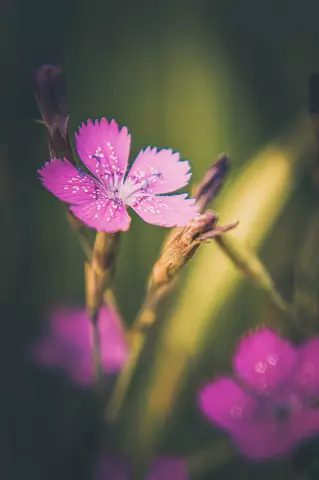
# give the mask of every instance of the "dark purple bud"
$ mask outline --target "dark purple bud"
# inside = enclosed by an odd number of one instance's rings
[[[51,157],[66,157],[70,161],[75,164],[68,134],[68,120],[69,120],[65,79],[61,67],[53,65],[45,65],[34,72],[33,79],[34,86],[37,103],[42,116],[43,122],[47,129],[49,149]]]
[[[229,169],[230,165],[230,158],[226,155],[222,155],[207,171],[202,180],[196,188],[194,194],[196,198],[196,202],[199,206],[202,213],[207,209],[214,196],[216,196],[220,189],[224,181]]]

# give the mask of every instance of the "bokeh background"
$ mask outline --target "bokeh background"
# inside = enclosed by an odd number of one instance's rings
[[[46,139],[30,84],[30,70],[48,62],[62,65],[67,77],[70,111],[70,132],[89,117],[108,116],[128,126],[132,136],[132,156],[146,145],[170,146],[192,162],[194,184],[219,153],[227,151],[233,160],[229,179],[215,205],[222,222],[241,220],[235,234],[247,247],[257,250],[286,299],[292,300],[297,283],[295,269],[306,240],[307,225],[314,218],[316,193],[313,187],[311,165],[314,160],[310,125],[307,118],[307,89],[309,73],[319,70],[319,4],[314,0],[295,2],[284,0],[173,0],[153,1],[13,0],[1,3],[0,154],[1,264],[1,391],[0,478],[4,480],[90,479],[94,461],[96,421],[93,393],[71,384],[63,375],[41,371],[28,357],[27,346],[43,329],[51,308],[58,303],[84,304],[83,254],[58,202],[42,188],[35,172],[48,157]],[[241,333],[262,322],[285,329],[283,316],[251,282],[238,273],[216,245],[206,245],[183,273],[180,286],[162,307],[162,323],[148,352],[147,362],[140,366],[117,432],[111,432],[109,442],[123,453],[138,456],[143,452],[167,452],[189,458],[193,479],[292,478],[291,457],[261,464],[245,460],[225,446],[225,437],[204,420],[196,407],[196,390],[207,380],[230,369],[232,351]],[[117,267],[116,292],[126,324],[130,326],[143,299],[147,277],[166,233],[135,218],[129,232],[124,235]],[[313,256],[304,261],[314,268]],[[304,470],[306,456],[299,462]]]

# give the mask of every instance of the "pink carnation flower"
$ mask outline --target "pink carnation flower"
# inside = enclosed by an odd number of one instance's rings
[[[74,308],[66,308],[53,310],[48,334],[41,339],[33,346],[32,351],[33,355],[40,364],[56,367],[63,369],[69,376],[80,384],[87,386],[93,383],[94,375],[92,361],[92,327],[88,317],[84,309]],[[111,373],[116,372],[121,369],[128,356],[128,349],[117,313],[111,308],[104,306],[100,310],[98,322],[100,338],[100,344],[103,370],[107,373]]]
[[[92,175],[82,172],[65,159],[53,159],[38,171],[44,186],[59,199],[70,204],[72,213],[90,227],[110,233],[129,229],[131,219],[126,211],[126,207],[132,207],[146,222],[166,227],[183,226],[198,214],[194,199],[187,199],[187,194],[168,196],[163,194],[175,191],[186,185],[190,178],[190,167],[188,161],[179,161],[180,157],[179,153],[173,153],[171,149],[159,149],[148,147],[139,153],[126,176],[130,147],[130,136],[126,127],[120,128],[114,119],[110,123],[103,118],[94,122],[88,120],[87,125],[82,124],[76,136],[76,145],[79,156]]]
[[[319,338],[312,339],[302,346],[294,347],[269,329],[263,329],[249,335],[241,341],[234,360],[235,379],[223,377],[203,388],[199,394],[200,407],[209,419],[230,433],[233,440],[245,455],[258,459],[270,457],[286,453],[303,439],[319,433]]]
[[[146,480],[188,480],[189,478],[187,471],[186,464],[184,460],[177,458],[159,458],[154,461],[150,467]],[[106,457],[101,457],[101,458],[98,464],[97,473],[94,480],[132,480],[132,474],[130,464],[128,460],[117,457]]]

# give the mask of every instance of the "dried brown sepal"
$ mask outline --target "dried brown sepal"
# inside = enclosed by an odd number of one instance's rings
[[[235,227],[238,222],[222,227],[217,227],[218,218],[215,212],[208,210],[197,218],[191,221],[188,226],[174,236],[166,245],[161,256],[154,266],[151,276],[149,286],[150,289],[169,283],[188,262],[199,248],[200,244],[211,240]]]
[[[37,102],[42,118],[42,122],[45,126],[47,131],[49,150],[51,158],[61,158],[66,157],[69,161],[75,165],[73,154],[68,133],[68,122],[69,118],[67,101],[66,84],[61,66],[49,65],[44,65],[33,73],[33,83]]]

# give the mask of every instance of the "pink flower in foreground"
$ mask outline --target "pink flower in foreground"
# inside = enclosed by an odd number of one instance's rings
[[[80,171],[66,159],[53,159],[45,164],[39,171],[43,185],[60,200],[71,204],[70,211],[91,228],[109,233],[129,230],[131,220],[125,208],[130,206],[148,223],[168,227],[187,225],[189,221],[197,215],[197,208],[193,199],[187,199],[187,194],[168,196],[163,194],[178,190],[189,182],[190,168],[188,161],[179,161],[180,157],[179,153],[173,153],[171,149],[159,149],[148,147],[139,153],[126,176],[130,147],[130,136],[125,126],[121,130],[114,119],[109,124],[106,118],[93,122],[88,120],[87,125],[82,124],[76,136],[76,145],[79,156],[92,175]]]
[[[149,470],[146,480],[188,480],[189,478],[184,460],[176,458],[159,458],[153,462]],[[101,457],[98,466],[95,480],[132,480],[132,473],[129,461],[118,457]]]
[[[84,309],[74,308],[58,309],[52,313],[49,333],[35,344],[32,349],[33,354],[37,361],[45,365],[57,367],[66,371],[69,376],[82,385],[87,386],[93,383],[94,375],[92,361],[92,328],[88,317]],[[98,322],[99,327],[102,364],[103,368],[106,373],[112,373],[121,369],[128,356],[128,349],[117,313],[111,308],[103,306],[100,311]]]
[[[286,453],[303,439],[319,433],[319,338],[312,339],[302,346],[294,347],[269,329],[263,329],[249,335],[241,341],[234,360],[235,379],[224,377],[208,385],[200,391],[199,398],[200,407],[209,419],[230,433],[233,440],[245,455],[255,458],[264,458]]]

